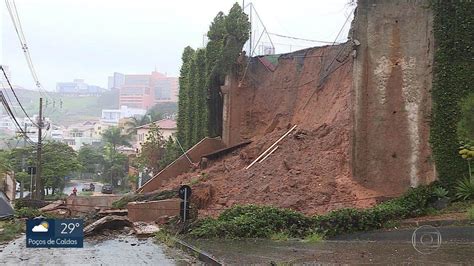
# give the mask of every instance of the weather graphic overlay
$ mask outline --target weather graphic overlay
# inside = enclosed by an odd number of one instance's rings
[[[29,248],[83,248],[83,219],[27,219],[26,246]]]

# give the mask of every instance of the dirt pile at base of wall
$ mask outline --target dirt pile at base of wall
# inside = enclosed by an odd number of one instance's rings
[[[229,88],[232,100],[229,110],[229,120],[227,125],[234,134],[238,132],[239,140],[250,138],[253,142],[249,145],[210,163],[207,169],[181,175],[163,186],[163,189],[174,188],[185,183],[193,185],[193,197],[201,209],[200,213],[214,215],[235,204],[262,204],[294,209],[309,214],[322,213],[339,207],[367,207],[374,204],[378,194],[361,186],[351,178],[350,157],[352,124],[351,107],[352,61],[350,43],[337,46],[314,48],[280,56],[274,72],[253,57],[244,81],[233,83],[242,85]],[[294,131],[278,144],[279,148],[265,160],[246,170],[247,166],[294,124],[299,125]]]

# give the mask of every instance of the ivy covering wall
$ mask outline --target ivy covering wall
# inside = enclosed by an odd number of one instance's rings
[[[433,109],[430,139],[439,180],[446,185],[451,186],[467,173],[467,166],[458,154],[459,138],[457,129],[461,116],[460,103],[470,92],[474,92],[474,2],[458,0],[454,1],[433,1],[435,49],[434,62],[434,76],[432,94]]]
[[[180,88],[179,93],[178,116],[177,124],[178,130],[177,136],[184,149],[188,149],[206,136],[219,136],[222,132],[222,115],[223,101],[220,87],[225,83],[225,76],[235,70],[236,61],[242,50],[243,46],[249,37],[250,25],[248,17],[237,3],[232,7],[227,16],[220,11],[211,24],[207,34],[208,42],[205,48],[194,50],[189,46],[185,48],[182,57],[182,64],[179,81]]]

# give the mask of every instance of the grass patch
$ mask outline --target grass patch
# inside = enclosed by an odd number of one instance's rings
[[[324,240],[324,235],[321,234],[316,232],[314,232],[306,236],[303,240],[303,242],[308,243],[315,243],[320,242]]]
[[[469,220],[472,221],[474,221],[474,205],[472,205],[467,211],[467,215]]]
[[[172,237],[170,233],[163,229],[162,229],[155,233],[155,236],[154,236],[157,241],[164,244],[169,247],[173,247],[175,244],[175,242]]]
[[[290,237],[287,232],[277,232],[279,233],[274,233],[270,235],[270,239],[276,241],[287,241]]]
[[[3,230],[0,234],[0,242],[4,242],[9,241],[14,239],[20,234],[24,231],[25,224],[21,221],[15,220],[11,220],[13,221],[0,221],[0,229],[4,229]]]

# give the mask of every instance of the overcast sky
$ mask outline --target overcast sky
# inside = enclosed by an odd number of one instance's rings
[[[203,36],[207,31],[211,21],[219,11],[227,12],[235,2],[231,0],[176,0],[170,1],[154,0],[15,0],[33,61],[43,86],[49,90],[54,90],[56,82],[67,81],[77,78],[85,79],[86,83],[107,87],[107,76],[114,72],[131,73],[148,73],[155,69],[171,76],[177,76],[179,72],[182,49],[189,44],[194,48],[202,46]],[[269,32],[316,40],[334,41],[339,31],[354,7],[350,5],[351,0],[294,0],[290,1],[254,0],[253,4]],[[3,16],[1,20],[3,53],[2,63],[10,67],[14,83],[27,88],[35,88],[30,75],[4,1],[0,1]],[[298,41],[272,36],[272,40],[276,45],[276,53],[322,44]],[[345,41],[350,24],[348,23],[337,41]],[[256,31],[261,32],[262,28],[253,14]],[[269,42],[264,36],[263,41]]]

